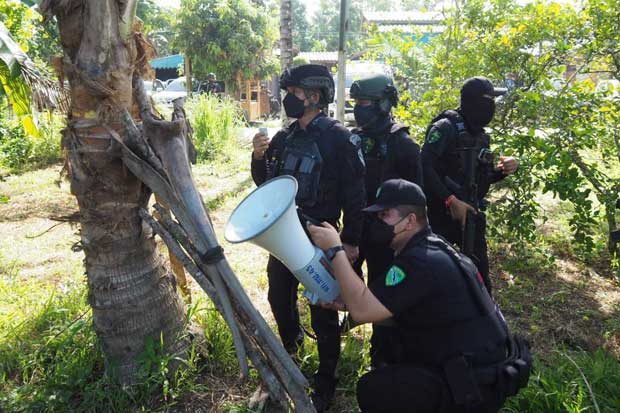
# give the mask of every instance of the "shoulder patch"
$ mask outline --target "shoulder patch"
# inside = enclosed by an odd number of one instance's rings
[[[349,139],[350,143],[354,145],[358,149],[361,145],[362,140],[360,136],[354,133],[350,135]]]
[[[375,139],[368,137],[364,137],[362,140],[362,149],[365,154],[367,154],[371,152],[375,145]]]
[[[385,284],[387,286],[394,286],[398,284],[404,280],[406,276],[405,272],[399,267],[394,264],[389,270],[386,275]]]
[[[435,129],[431,131],[427,137],[426,142],[429,143],[434,143],[440,140],[442,137],[441,133],[436,129]]]

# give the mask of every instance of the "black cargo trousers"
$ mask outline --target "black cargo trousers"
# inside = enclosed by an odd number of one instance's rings
[[[420,366],[404,364],[396,364],[383,367],[372,371],[361,377],[357,385],[357,400],[362,413],[497,413],[502,406],[506,398],[495,384],[491,385],[478,385],[483,402],[470,406],[458,406],[454,403],[452,395],[440,369],[434,369]]]
[[[394,259],[394,251],[387,246],[382,246],[370,245],[366,242],[368,233],[365,231],[360,244],[360,254],[358,260],[353,264],[353,268],[360,277],[363,277],[362,264],[366,262],[368,277],[367,284],[370,285],[377,280],[385,277]],[[373,331],[370,342],[371,346],[370,350],[371,364],[374,367],[380,366],[386,363],[394,363],[398,355],[392,354],[396,349],[397,341],[396,334],[393,327],[377,324],[373,324]]]
[[[278,259],[270,255],[267,266],[268,286],[268,299],[278,328],[279,334],[285,348],[291,353],[295,352],[303,339],[297,303],[299,281]],[[318,375],[334,376],[340,353],[340,332],[338,312],[310,304],[311,320],[311,326],[316,336],[319,358],[319,364]]]

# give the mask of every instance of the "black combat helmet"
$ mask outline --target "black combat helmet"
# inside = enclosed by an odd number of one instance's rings
[[[390,112],[391,108],[396,106],[398,103],[398,93],[391,78],[382,74],[376,74],[357,80],[351,85],[349,96],[354,99],[361,99],[365,100],[378,101],[380,109],[386,113]]]
[[[300,87],[304,89],[316,89],[320,91],[321,97],[319,103],[325,105],[334,102],[334,92],[335,88],[333,78],[327,67],[315,64],[305,64],[290,69],[286,68],[280,79],[280,86],[282,90],[293,86]]]

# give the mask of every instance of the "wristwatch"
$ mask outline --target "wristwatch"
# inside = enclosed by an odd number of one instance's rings
[[[339,251],[344,251],[344,247],[342,245],[338,245],[338,246],[333,247],[326,250],[325,253],[326,257],[331,261],[333,260],[336,255]]]

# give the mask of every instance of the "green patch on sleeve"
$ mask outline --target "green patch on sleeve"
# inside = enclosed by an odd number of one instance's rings
[[[431,131],[427,137],[427,143],[434,143],[440,140],[442,137],[441,133],[437,130],[436,129],[432,131]]]
[[[399,267],[394,264],[389,270],[386,275],[385,284],[387,286],[394,286],[398,284],[404,280],[407,274]]]

